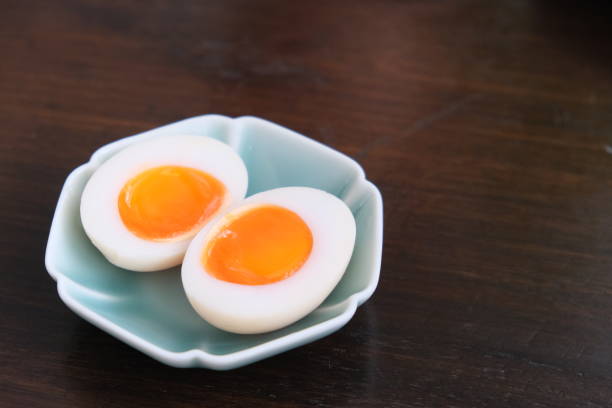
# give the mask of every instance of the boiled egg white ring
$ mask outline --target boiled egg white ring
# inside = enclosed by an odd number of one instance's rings
[[[86,233],[92,242],[110,262],[118,266],[135,271],[148,271],[165,269],[180,264],[189,243],[191,236],[182,239],[163,241],[151,241],[136,236],[124,225],[118,210],[118,198],[121,190],[128,181],[145,170],[165,165],[189,167],[209,173],[223,183],[226,189],[226,195],[218,213],[236,200],[240,200],[245,196],[248,182],[247,170],[242,160],[230,146],[211,138],[191,135],[173,135],[153,138],[127,147],[105,162],[93,173],[82,194],[80,211],[82,224]]]
[[[321,304],[341,279],[351,257],[355,241],[356,227],[352,213],[342,200],[324,191],[306,187],[287,187],[262,192],[251,196],[210,223],[199,232],[189,246],[182,267],[182,282],[189,301],[197,312],[207,321],[218,328],[235,333],[259,333],[275,330],[288,325],[305,316]],[[298,214],[311,230],[313,238],[313,246],[309,257],[299,270],[285,280],[263,285],[245,285],[227,282],[214,277],[206,271],[203,261],[203,255],[208,242],[224,226],[243,212],[264,205],[278,205]]]

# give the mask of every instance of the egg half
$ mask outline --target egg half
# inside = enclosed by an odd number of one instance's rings
[[[82,224],[87,235],[93,243],[110,262],[120,267],[136,271],[152,271],[164,269],[180,264],[191,239],[208,222],[232,204],[244,198],[247,188],[248,178],[246,168],[242,160],[230,146],[211,138],[192,135],[175,135],[154,138],[128,146],[102,164],[90,178],[82,194],[80,212]]]
[[[345,271],[352,254],[356,232],[355,220],[350,210],[343,201],[325,191],[304,187],[288,187],[266,191],[253,195],[214,220],[199,232],[189,246],[182,267],[182,282],[189,301],[198,314],[211,324],[226,331],[244,334],[261,333],[278,329],[297,321],[318,307],[339,282]]]

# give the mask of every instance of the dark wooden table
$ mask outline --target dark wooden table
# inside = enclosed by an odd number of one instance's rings
[[[302,406],[339,407],[484,407],[488,406],[603,407],[612,405],[612,15],[605,1],[339,1],[335,2],[205,1],[37,1],[3,0],[0,11],[0,407],[279,407]],[[235,116],[249,114],[267,118],[319,140],[357,159],[382,192],[385,204],[385,241],[381,281],[375,295],[342,330],[318,342],[230,372],[171,368],[160,364],[78,318],[62,304],[42,261],[55,204],[65,176],[101,144],[183,118],[211,112]]]

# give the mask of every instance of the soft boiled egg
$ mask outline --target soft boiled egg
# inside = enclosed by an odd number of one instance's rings
[[[351,257],[355,241],[356,227],[352,213],[343,201],[325,191],[304,187],[285,187],[255,194],[213,221],[198,233],[189,246],[182,267],[182,282],[189,301],[198,314],[211,324],[226,331],[245,334],[266,332],[284,327],[300,319],[320,305],[341,279]]]
[[[247,189],[248,175],[243,161],[231,147],[212,138],[190,135],[174,135],[153,138],[128,146],[102,164],[91,177],[82,194],[80,211],[82,224],[87,235],[93,243],[110,262],[120,267],[136,271],[152,271],[164,269],[180,264],[191,239],[204,225],[230,205],[244,198]]]

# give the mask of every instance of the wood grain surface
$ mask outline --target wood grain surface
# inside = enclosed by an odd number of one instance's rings
[[[150,1],[2,0],[0,12],[0,408],[8,407],[463,407],[612,407],[612,13],[606,1],[486,0],[428,1]],[[385,206],[385,239],[381,280],[375,295],[342,330],[317,342],[240,369],[226,372],[166,367],[78,318],[62,304],[42,259],[53,211],[65,176],[102,144],[186,117],[205,113],[259,116],[287,126],[356,158],[382,192]]]

